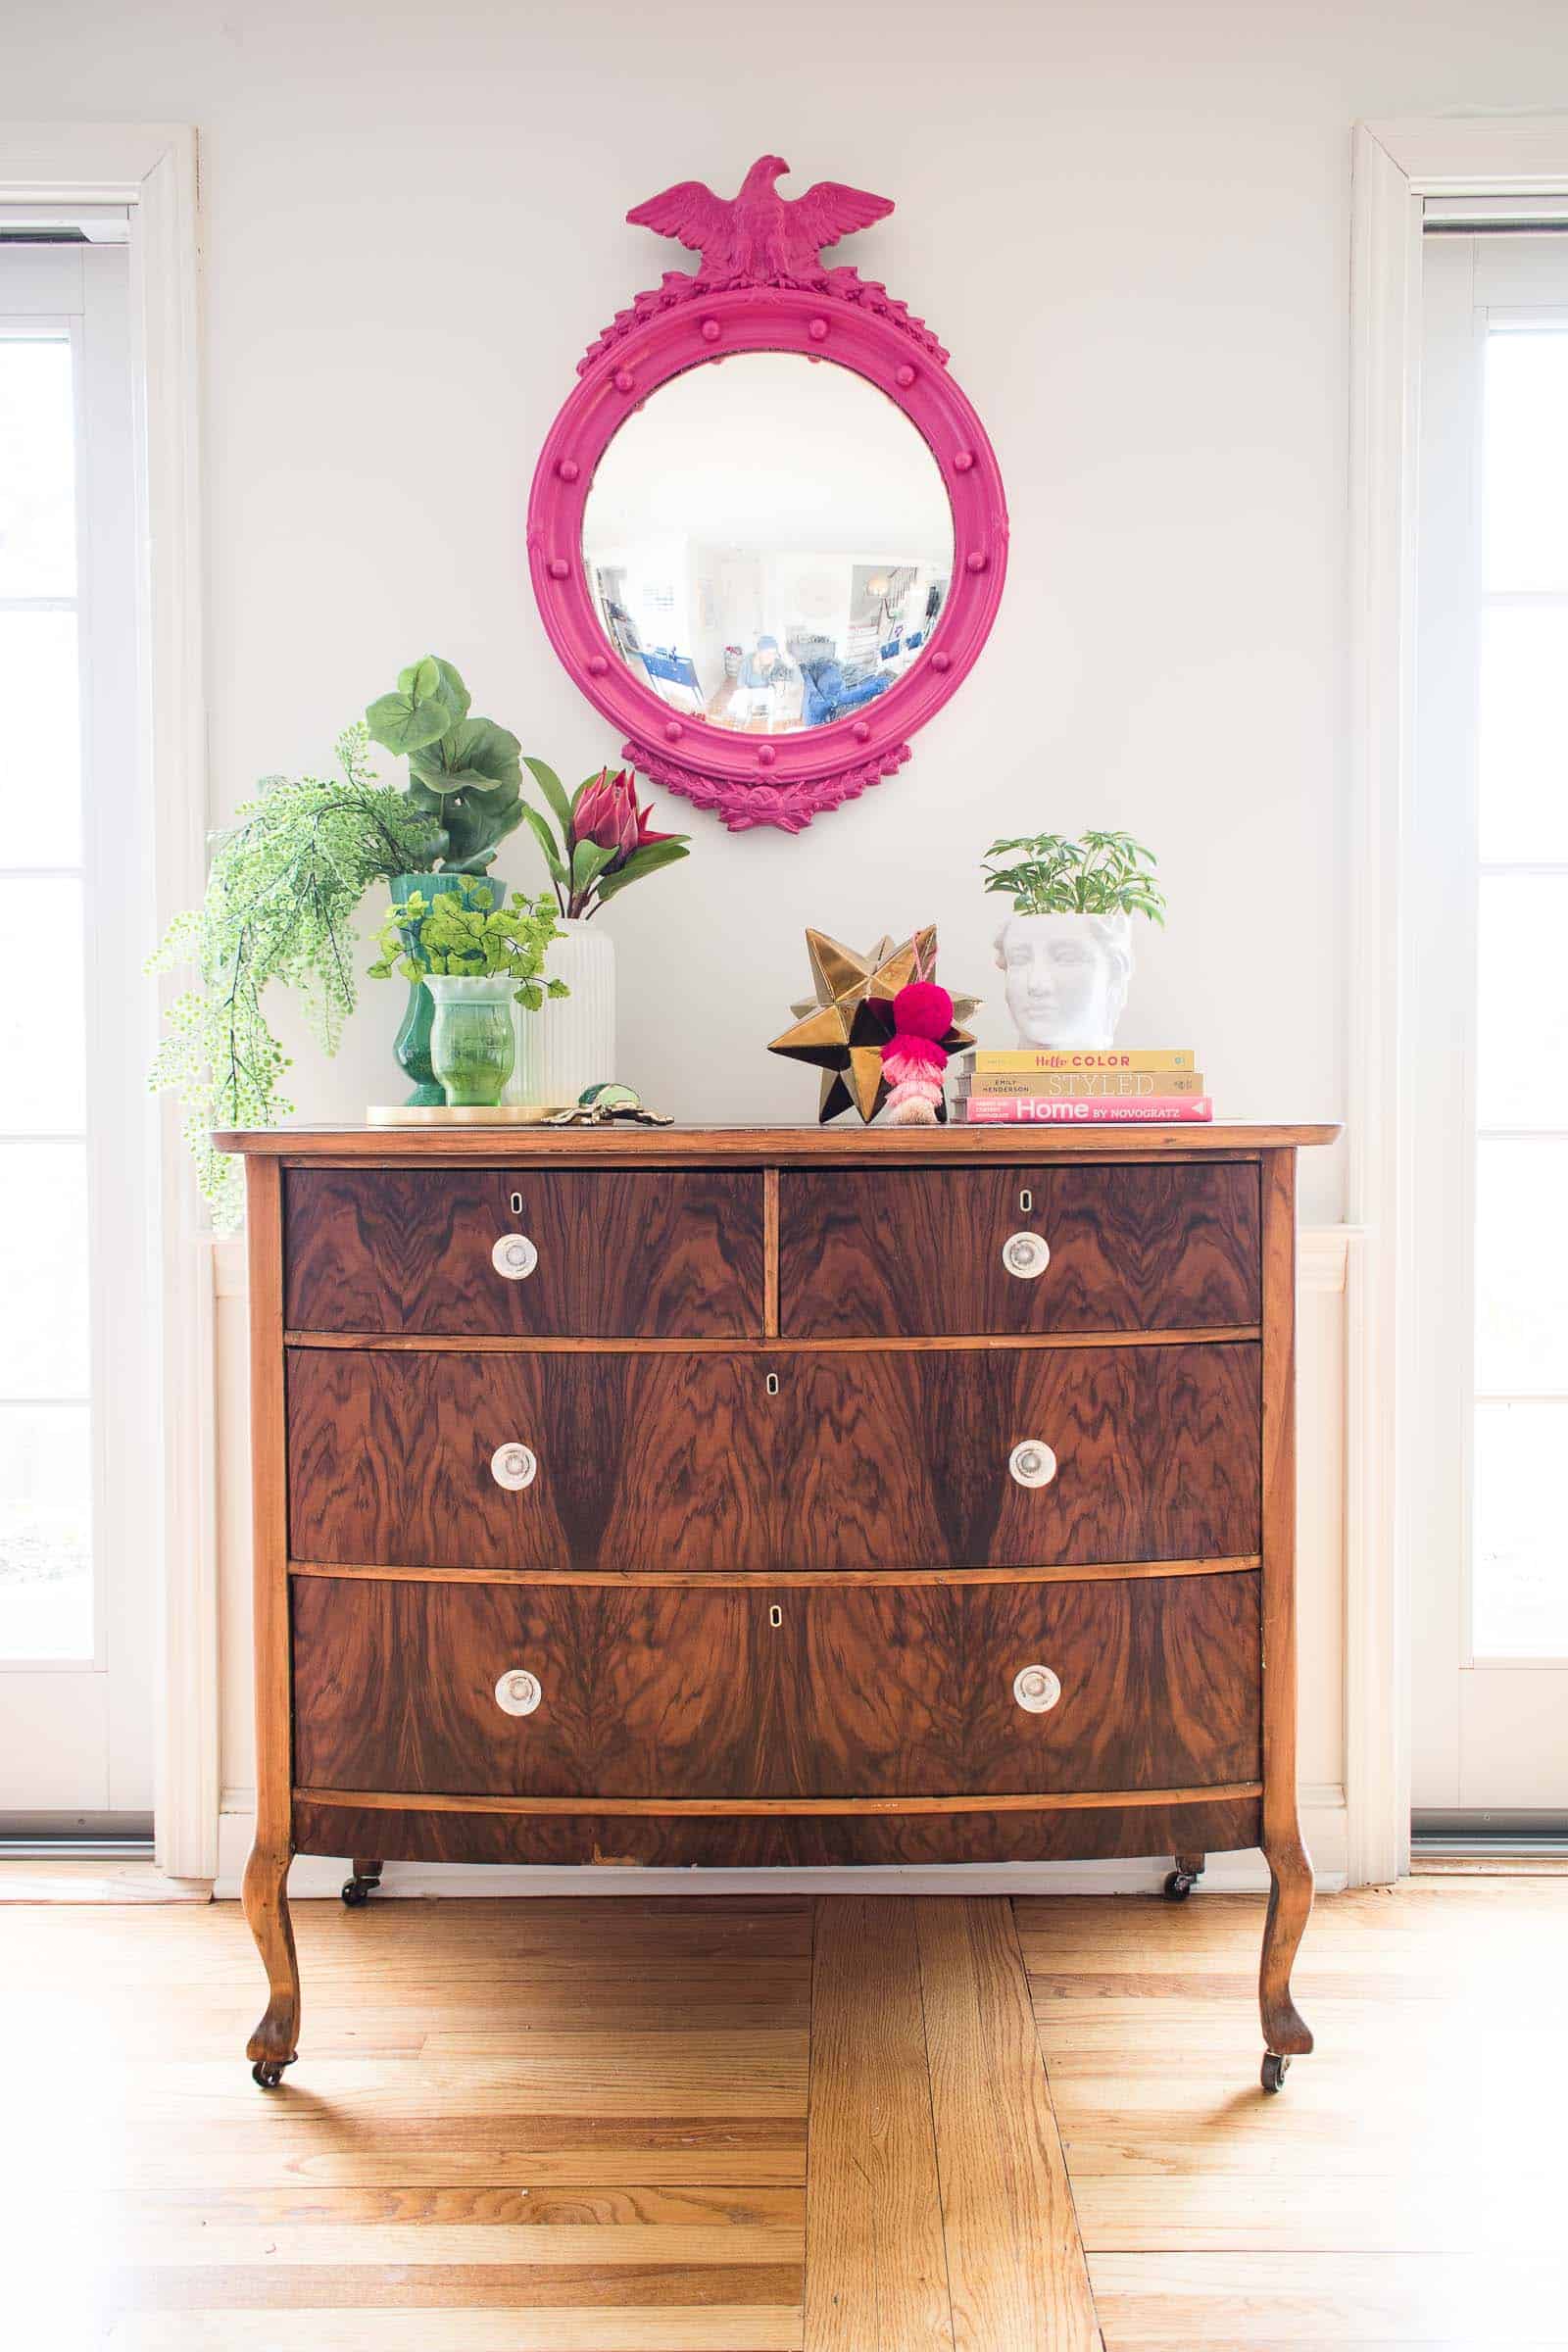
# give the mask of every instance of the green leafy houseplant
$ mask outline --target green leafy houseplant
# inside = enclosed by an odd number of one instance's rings
[[[1162,926],[1166,902],[1152,875],[1156,861],[1152,853],[1124,832],[1086,830],[1080,841],[1051,833],[995,841],[985,855],[986,892],[1010,894],[1017,913],[1142,914]]]
[[[368,705],[365,717],[370,739],[409,760],[410,778],[406,794],[410,807],[432,821],[435,850],[427,870],[478,874],[488,871],[501,843],[523,818],[519,739],[490,719],[470,715],[470,695],[454,666],[440,658],[428,657],[399,672],[396,689]]]
[[[288,1060],[263,1015],[262,999],[276,982],[297,994],[313,1033],[325,1053],[332,1054],[357,1001],[354,917],[368,888],[433,861],[439,829],[430,813],[397,789],[381,785],[368,765],[367,728],[357,724],[337,739],[340,777],[268,778],[216,841],[203,906],[175,916],[148,968],[157,973],[194,964],[197,981],[174,1000],[150,1074],[151,1087],[174,1091],[183,1102],[183,1131],[219,1231],[233,1229],[243,1212],[241,1163],[212,1150],[211,1131],[274,1126],[294,1107],[278,1087]]]
[[[376,936],[377,958],[369,967],[369,976],[382,979],[398,974],[417,984],[427,973],[447,977],[506,977],[515,981],[514,1001],[536,1011],[547,997],[565,997],[566,983],[540,978],[549,942],[558,935],[557,909],[548,894],[531,901],[518,892],[510,903],[490,885],[480,885],[464,900],[444,894],[427,899],[416,891],[400,906],[391,906]]]
[[[399,673],[397,687],[337,740],[340,778],[266,778],[226,831],[217,835],[204,905],[175,918],[149,966],[156,973],[194,964],[197,983],[176,998],[150,1075],[153,1088],[174,1090],[184,1102],[183,1129],[219,1231],[238,1225],[244,1186],[239,1162],[212,1151],[211,1130],[276,1125],[293,1107],[277,1083],[288,1061],[263,1016],[262,996],[275,982],[296,992],[320,1048],[332,1054],[357,1000],[354,918],[365,894],[379,881],[406,898],[415,878],[445,877],[429,886],[462,901],[522,818],[518,739],[489,719],[471,717],[468,691],[451,662],[431,656]],[[400,1062],[417,1078],[428,1076],[429,999],[414,989],[397,1047]],[[371,738],[410,760],[409,782],[403,790],[381,784],[368,760]]]

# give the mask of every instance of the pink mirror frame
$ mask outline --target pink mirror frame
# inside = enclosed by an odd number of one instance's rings
[[[646,776],[719,815],[733,832],[768,825],[793,833],[895,771],[910,758],[908,738],[949,701],[979,656],[997,612],[1006,568],[1007,517],[998,462],[974,408],[947,370],[948,354],[922,320],[849,267],[823,268],[816,248],[893,209],[887,200],[826,182],[795,201],[778,198],[770,184],[785,168],[777,158],[762,158],[732,204],[688,181],[629,215],[705,250],[698,272],[671,271],[616,318],[579,365],[579,382],[561,410],[540,452],[526,524],[530,573],[546,631],[559,658],[593,706],[623,732],[622,758]],[[750,351],[788,351],[853,369],[887,394],[922,433],[941,470],[952,507],[955,540],[952,585],[932,644],[891,689],[853,716],[773,738],[727,731],[667,708],[614,654],[595,612],[581,555],[583,513],[596,468],[616,428],[659,387],[690,368]]]

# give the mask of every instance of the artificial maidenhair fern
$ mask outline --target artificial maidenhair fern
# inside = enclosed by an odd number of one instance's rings
[[[267,1025],[261,1003],[268,986],[280,981],[299,997],[311,1029],[326,1053],[333,1052],[357,1000],[355,914],[368,889],[378,880],[429,869],[442,843],[439,817],[415,807],[404,792],[379,784],[368,764],[367,728],[347,729],[335,746],[342,772],[336,779],[268,777],[216,842],[204,904],[175,917],[148,967],[157,973],[194,964],[199,979],[172,1003],[149,1079],[153,1088],[176,1092],[183,1104],[183,1129],[218,1231],[231,1231],[242,1218],[242,1162],[213,1150],[212,1131],[274,1126],[294,1107],[278,1089],[288,1058]]]

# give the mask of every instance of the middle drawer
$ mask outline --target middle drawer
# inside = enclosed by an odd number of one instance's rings
[[[717,1573],[1049,1565],[1254,1555],[1260,1547],[1259,1349],[1254,1342],[1049,1348],[747,1353],[504,1353],[295,1348],[287,1360],[290,1548],[296,1560],[362,1565]]]
[[[760,1589],[482,1585],[296,1577],[293,1587],[296,1780],[302,1787],[395,1793],[567,1796],[983,1794],[1212,1787],[1256,1779],[1260,1768],[1260,1643],[1257,1571],[1071,1584]]]

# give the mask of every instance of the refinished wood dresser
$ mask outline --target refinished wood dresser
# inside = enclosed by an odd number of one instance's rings
[[[285,1882],[294,1852],[355,1857],[346,1897],[365,1897],[386,1859],[683,1865],[934,1863],[1170,1854],[1183,1894],[1211,1851],[1262,1846],[1272,1875],[1260,1982],[1267,2086],[1312,2040],[1290,1996],[1290,1968],[1312,1900],[1295,1795],[1294,1334],[1296,1150],[1334,1129],[1219,1126],[1132,1130],[289,1130],[218,1139],[248,1157],[259,1819],[244,1899],[271,1990],[248,2053],[267,2087],[297,2055],[300,1998]]]

